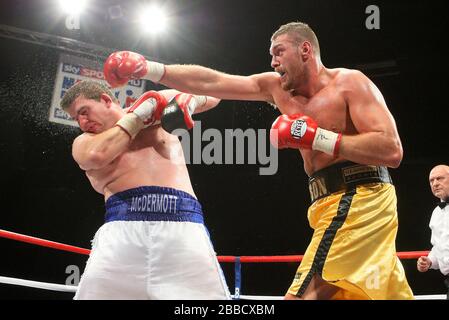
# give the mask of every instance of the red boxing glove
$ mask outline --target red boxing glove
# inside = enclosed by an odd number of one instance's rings
[[[125,85],[130,79],[139,79],[145,76],[147,72],[147,68],[146,59],[141,55],[133,52],[127,51],[119,51],[111,54],[107,59],[104,65],[104,76],[106,81],[113,87],[117,87]]]
[[[165,72],[165,66],[161,63],[146,61],[145,57],[137,53],[129,51],[119,51],[111,54],[107,59],[104,65],[104,76],[106,81],[113,87],[117,87],[125,85],[130,79],[147,79],[156,82],[160,81]]]
[[[321,151],[334,156],[338,156],[339,147],[341,139],[341,133],[337,133],[320,128],[314,120],[307,116],[300,114],[294,115],[281,115],[275,120],[270,131],[270,142],[276,147],[281,149],[286,148],[293,148],[298,149],[300,148]]]
[[[165,131],[172,133],[176,129],[183,129],[190,130],[194,125],[194,120],[192,119],[192,115],[197,107],[201,107],[207,102],[207,98],[204,96],[195,96],[190,94],[182,93],[174,97],[163,111],[163,114],[161,120],[161,124]]]
[[[161,116],[164,109],[167,105],[167,101],[164,96],[155,91],[148,91],[138,98],[128,110],[128,113],[119,120],[116,124],[129,134],[129,136],[133,139],[141,129],[160,123]]]
[[[155,91],[147,91],[135,101],[128,110],[128,113],[133,113],[137,115],[143,122],[145,127],[151,126],[160,123],[161,116],[164,109],[167,105],[167,101],[164,96]]]

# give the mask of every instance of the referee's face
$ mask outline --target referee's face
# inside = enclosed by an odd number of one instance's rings
[[[439,165],[432,169],[429,176],[429,181],[432,192],[436,197],[442,200],[447,200],[449,197],[449,166]]]

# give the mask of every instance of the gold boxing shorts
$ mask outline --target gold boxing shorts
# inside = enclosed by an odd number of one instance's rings
[[[299,297],[303,295],[314,275],[318,275],[324,280],[340,289],[331,299],[413,299],[413,293],[408,284],[402,264],[396,255],[395,241],[398,225],[395,188],[391,183],[373,182],[374,183],[358,184],[339,192],[335,192],[315,200],[309,208],[308,215],[309,224],[314,230],[313,236],[288,292]],[[326,183],[330,178],[326,176],[321,187],[326,188]],[[340,164],[338,172],[343,168]]]

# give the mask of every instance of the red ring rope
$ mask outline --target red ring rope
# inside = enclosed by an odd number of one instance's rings
[[[20,234],[0,229],[0,237],[33,244],[40,246],[52,248],[86,255],[90,255],[90,250],[74,246],[38,238]],[[240,262],[245,263],[284,262],[300,262],[304,255],[285,255],[283,256],[240,256]],[[397,255],[400,259],[416,259],[422,256],[427,256],[430,251],[410,251],[406,252],[398,252]],[[218,262],[235,262],[236,256],[218,256]]]
[[[90,254],[90,250],[78,247],[51,241],[38,238],[20,234],[0,229],[0,237],[6,238],[18,241],[34,244],[40,246],[52,248],[60,250],[65,251],[88,255]]]

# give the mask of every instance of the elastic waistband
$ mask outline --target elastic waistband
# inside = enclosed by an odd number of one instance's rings
[[[174,221],[203,223],[203,217],[201,205],[196,198],[186,192],[166,187],[152,186],[142,186],[117,193],[108,198],[105,204],[106,209],[105,222],[118,221]]]
[[[392,183],[392,180],[386,167],[382,166],[363,165],[347,161],[329,166],[314,173],[309,179],[309,189],[312,202],[336,192],[344,190],[352,189],[361,184],[374,183]]]

